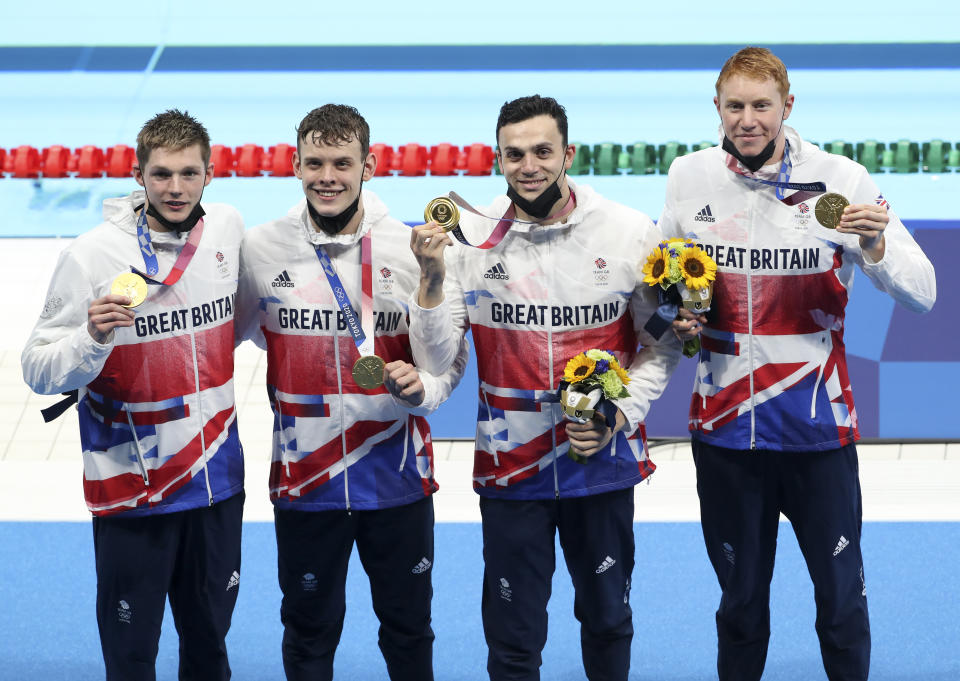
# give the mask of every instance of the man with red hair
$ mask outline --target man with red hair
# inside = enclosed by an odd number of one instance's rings
[[[869,669],[870,633],[861,552],[861,500],[855,442],[859,437],[843,342],[844,312],[856,266],[878,287],[913,312],[930,310],[937,294],[932,266],[874,184],[864,167],[842,156],[825,153],[783,124],[795,106],[784,64],[767,49],[747,47],[728,59],[717,81],[714,102],[721,119],[722,145],[676,159],[669,172],[665,207],[659,224],[666,237],[690,237],[715,259],[718,269],[711,312],[696,316],[684,310],[673,329],[683,341],[700,334],[702,347],[689,417],[705,545],[723,592],[717,615],[719,679],[754,681],[762,676],[770,633],[769,597],[780,512],[790,519],[815,587],[816,623],[824,666],[830,681],[866,681]]]

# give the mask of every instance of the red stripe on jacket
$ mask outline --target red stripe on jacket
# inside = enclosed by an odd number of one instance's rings
[[[471,327],[476,349],[479,376],[482,381],[495,386],[529,390],[551,388],[547,381],[550,375],[547,347],[547,331],[538,329],[522,330],[495,328],[473,323]],[[636,353],[636,339],[630,312],[601,327],[553,332],[553,386],[558,385],[567,362],[578,353],[594,348],[615,352],[622,365],[628,367]]]
[[[145,491],[149,493],[138,501],[137,506],[156,506],[159,502],[147,504],[147,499],[161,490],[172,481],[177,480],[171,486],[163,491],[164,500],[168,498],[192,479],[192,474],[183,475],[203,456],[199,431],[181,450],[165,461],[161,467],[148,471],[150,486],[145,488],[143,476],[138,473],[125,473],[101,480],[90,480],[84,477],[84,492],[87,503],[92,507],[110,505],[132,499]],[[216,414],[205,425],[203,431],[207,447],[224,432],[228,420],[234,412],[233,406]],[[96,515],[105,515],[130,509],[124,506],[119,508],[102,511],[98,511]]]
[[[803,314],[796,311],[818,311],[842,321],[848,298],[847,292],[833,270],[821,273],[798,275],[752,275],[753,333],[757,335],[794,335],[823,332],[823,325],[811,314]],[[750,333],[748,300],[747,275],[724,270],[717,278],[712,305],[713,309],[711,325],[718,330],[743,334]]]
[[[186,334],[169,338],[124,345],[114,347],[101,372],[89,385],[89,389],[112,399],[133,403],[160,401],[195,393],[197,388],[193,369],[194,361],[190,335]],[[233,319],[214,327],[195,332],[199,370],[200,390],[221,386],[232,378],[234,366],[233,359]]]
[[[340,461],[344,456],[338,431],[333,439],[297,461],[291,461],[284,464],[278,461],[272,461],[270,471],[270,486],[272,490],[285,484],[288,489],[280,493],[271,493],[271,499],[289,495],[289,488],[297,487]],[[347,451],[351,453],[370,438],[394,426],[395,421],[357,421],[345,431]],[[299,496],[304,496],[330,479],[330,473],[325,473],[299,490]]]
[[[325,335],[304,335],[279,333],[264,329],[268,350],[267,382],[286,394],[323,395],[338,393],[337,369],[335,362],[335,337]],[[340,360],[340,376],[343,394],[387,394],[387,389],[365,390],[356,385],[352,376],[352,366],[359,356],[356,346],[349,336],[337,337]],[[398,360],[413,362],[407,333],[394,336],[376,336],[374,350],[387,363]]]
[[[568,439],[565,431],[566,421],[558,422],[553,430],[549,430],[526,443],[511,450],[495,453],[500,465],[495,465],[492,453],[477,450],[474,461],[474,487],[495,487],[497,480],[516,474],[510,477],[510,485],[536,475],[539,471],[538,460],[553,451],[554,434],[558,446]],[[480,483],[476,478],[491,478]],[[524,472],[516,472],[528,467]]]
[[[723,419],[712,424],[714,429],[736,418],[738,414],[738,406],[750,400],[750,376],[747,375],[730,384],[714,396],[706,397],[706,408],[702,407],[702,397],[694,394],[692,400],[691,417],[705,422],[712,421],[728,410],[731,410]],[[805,361],[795,363],[767,364],[760,367],[753,373],[754,393],[760,393],[791,375],[806,365]],[[789,386],[783,386],[784,391],[818,369],[814,368],[810,372],[799,377]]]

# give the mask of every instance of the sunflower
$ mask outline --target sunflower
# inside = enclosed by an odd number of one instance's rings
[[[585,379],[593,374],[596,364],[594,360],[581,353],[572,358],[566,365],[564,372],[564,380],[571,383],[577,383]]]
[[[625,370],[621,367],[619,363],[615,360],[611,362],[611,367],[614,372],[618,375],[622,383],[625,385],[629,384],[631,379]]]
[[[648,257],[647,262],[642,269],[642,273],[645,275],[643,281],[651,286],[662,283],[669,273],[669,256],[667,250],[656,246]]]
[[[680,255],[680,267],[684,278],[684,282],[688,289],[695,290],[707,288],[710,282],[715,280],[717,265],[709,255],[698,247],[689,247],[684,249]]]

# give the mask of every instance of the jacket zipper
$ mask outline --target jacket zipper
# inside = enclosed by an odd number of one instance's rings
[[[412,417],[408,415],[404,423],[404,445],[403,454],[400,465],[399,470],[402,474],[408,453],[408,447],[410,435],[409,428],[409,424]]]
[[[550,411],[551,417],[551,431],[552,447],[554,456],[553,463],[553,472],[555,491],[555,498],[559,499],[558,463],[556,426],[557,411],[551,407]],[[553,326],[551,317],[551,323],[547,330],[548,336],[548,384],[551,391],[555,391],[554,380],[554,356],[552,340],[552,332]],[[547,251],[546,264],[550,262],[551,250],[552,243],[550,239],[546,240]],[[553,272],[552,268],[546,267],[542,268],[544,272],[550,272],[552,277]],[[551,288],[547,290],[552,290],[553,281],[551,281]]]
[[[484,408],[486,409],[487,419],[492,420],[491,410],[487,396],[487,390],[480,388],[479,392],[482,399]],[[493,445],[493,450],[492,454],[495,467],[499,467],[499,450],[496,448],[499,446],[494,440]]]
[[[279,398],[276,398],[276,406],[278,422],[279,437],[281,449],[281,462],[288,480],[290,476],[288,453],[289,445],[285,434],[285,430],[282,419],[282,410]]]
[[[207,488],[208,500],[208,506],[212,506],[214,502],[207,463],[207,452],[205,440],[203,417],[202,400],[200,388],[198,361],[195,332],[194,326],[191,324],[190,334],[196,395],[197,399],[197,416],[199,423],[199,430],[204,471],[204,475]]]
[[[756,404],[755,395],[754,370],[753,327],[752,268],[747,268],[747,300],[748,322],[748,363],[750,406],[750,450],[756,450],[755,419],[755,408]],[[750,212],[751,218],[748,228],[748,248],[752,249],[755,223],[756,207],[758,192],[753,191],[750,196],[752,205]]]
[[[131,413],[126,402],[121,406],[126,412],[127,416],[127,420],[131,430],[134,440],[136,446],[137,458],[141,471],[145,486],[149,488],[150,484],[148,474],[139,438],[136,432]]]
[[[343,473],[344,477],[344,489],[346,510],[349,512],[351,508],[349,494],[348,467],[347,456],[347,443],[345,434],[344,411],[344,400],[342,384],[342,377],[340,361],[339,340],[339,329],[335,324],[334,331],[334,340],[335,362],[338,386],[340,434],[344,469]]]
[[[826,360],[818,366],[817,373],[817,377],[813,388],[810,411],[810,419],[814,420],[816,416],[816,407],[817,395],[819,387],[823,378]],[[828,333],[827,331],[822,333]]]

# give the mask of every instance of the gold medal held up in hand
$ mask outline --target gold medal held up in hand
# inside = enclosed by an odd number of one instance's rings
[[[358,386],[366,390],[370,390],[375,389],[383,385],[383,372],[385,364],[384,360],[376,355],[366,355],[359,358],[354,364],[352,370],[352,375],[355,382]]]
[[[444,232],[448,232],[455,228],[459,224],[460,218],[460,213],[458,208],[451,199],[444,197],[439,197],[430,201],[425,208],[424,217],[426,222],[432,221],[438,224],[442,228]]]
[[[148,289],[145,280],[138,274],[131,272],[126,272],[117,276],[112,283],[110,293],[127,297],[132,301],[128,304],[123,307],[132,308],[136,307],[146,300]]]
[[[840,222],[845,208],[850,205],[848,200],[840,194],[836,193],[828,193],[821,196],[818,200],[815,206],[815,215],[819,223],[826,228],[831,229],[836,229]]]

